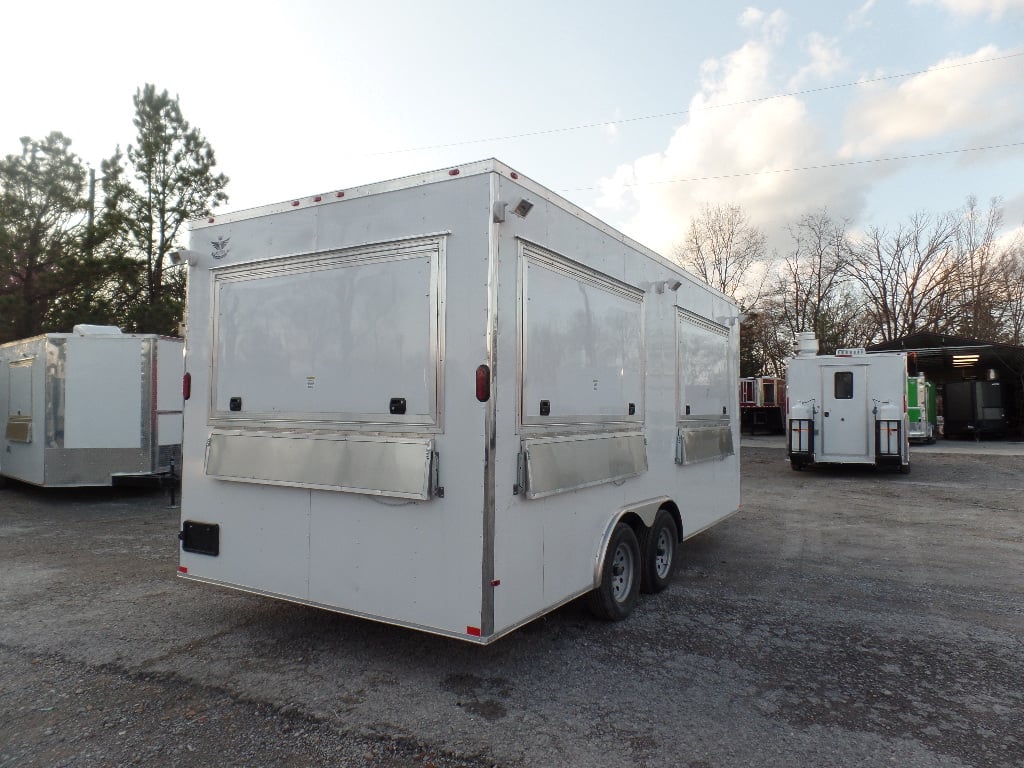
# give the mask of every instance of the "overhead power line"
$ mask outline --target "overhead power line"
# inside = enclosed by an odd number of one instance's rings
[[[542,129],[513,134],[438,144],[388,150],[366,154],[365,157],[400,154],[451,148],[491,142],[507,141],[631,123],[686,115],[695,110],[689,109],[670,111],[640,116],[586,123],[570,126]],[[912,77],[923,74],[1003,61],[1024,56],[1023,51],[990,58],[951,64],[945,66],[842,83],[705,106],[699,109],[704,111],[759,103],[777,99],[808,95],[875,83]]]
[[[1024,141],[1004,144],[936,151],[879,158],[873,158],[778,169],[773,169],[704,176],[624,183],[620,186],[629,187],[720,180],[763,175],[799,172],[907,160],[1010,148],[1024,146]],[[563,192],[595,190],[597,186],[590,186],[559,190]]]

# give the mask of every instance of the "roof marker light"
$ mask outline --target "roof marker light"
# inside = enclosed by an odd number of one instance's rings
[[[294,201],[292,201],[291,205],[294,207],[300,205],[300,201],[296,200]]]
[[[344,191],[337,191],[335,195],[336,198],[342,198],[346,195]]]
[[[514,171],[510,171],[510,176],[513,180],[517,180],[519,178],[518,174]]]
[[[190,372],[185,372],[183,376],[182,383],[182,392],[184,400],[189,400],[191,392],[191,376]]]
[[[321,202],[322,200],[322,196],[318,195],[313,198],[314,203],[315,202]]]
[[[212,224],[216,220],[212,217],[208,218],[208,223]]]
[[[466,631],[468,635],[476,637],[482,637],[482,632],[479,627],[467,626]]]
[[[448,175],[451,176],[456,176],[460,174],[460,170],[458,169],[452,169],[448,171]]]

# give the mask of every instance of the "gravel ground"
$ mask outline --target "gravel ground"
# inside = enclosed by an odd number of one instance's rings
[[[183,583],[175,578],[178,514],[159,491],[37,489],[13,484],[0,492],[0,768],[19,766],[552,766],[1024,766],[1024,483],[1021,456],[915,450],[911,475],[846,469],[791,472],[776,441],[743,448],[744,511],[685,544],[686,564],[668,591],[644,598],[630,620],[614,624],[594,622],[577,602],[485,648],[212,587]]]

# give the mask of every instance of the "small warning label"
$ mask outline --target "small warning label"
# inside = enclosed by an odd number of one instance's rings
[[[307,376],[306,379],[306,385],[307,389],[314,389],[316,382],[316,376]]]

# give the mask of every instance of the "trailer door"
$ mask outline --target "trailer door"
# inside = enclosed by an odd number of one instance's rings
[[[864,364],[843,364],[839,365],[826,365],[821,368],[822,401],[821,418],[821,458],[825,461],[838,457],[871,456],[871,438],[868,392],[868,366]]]

